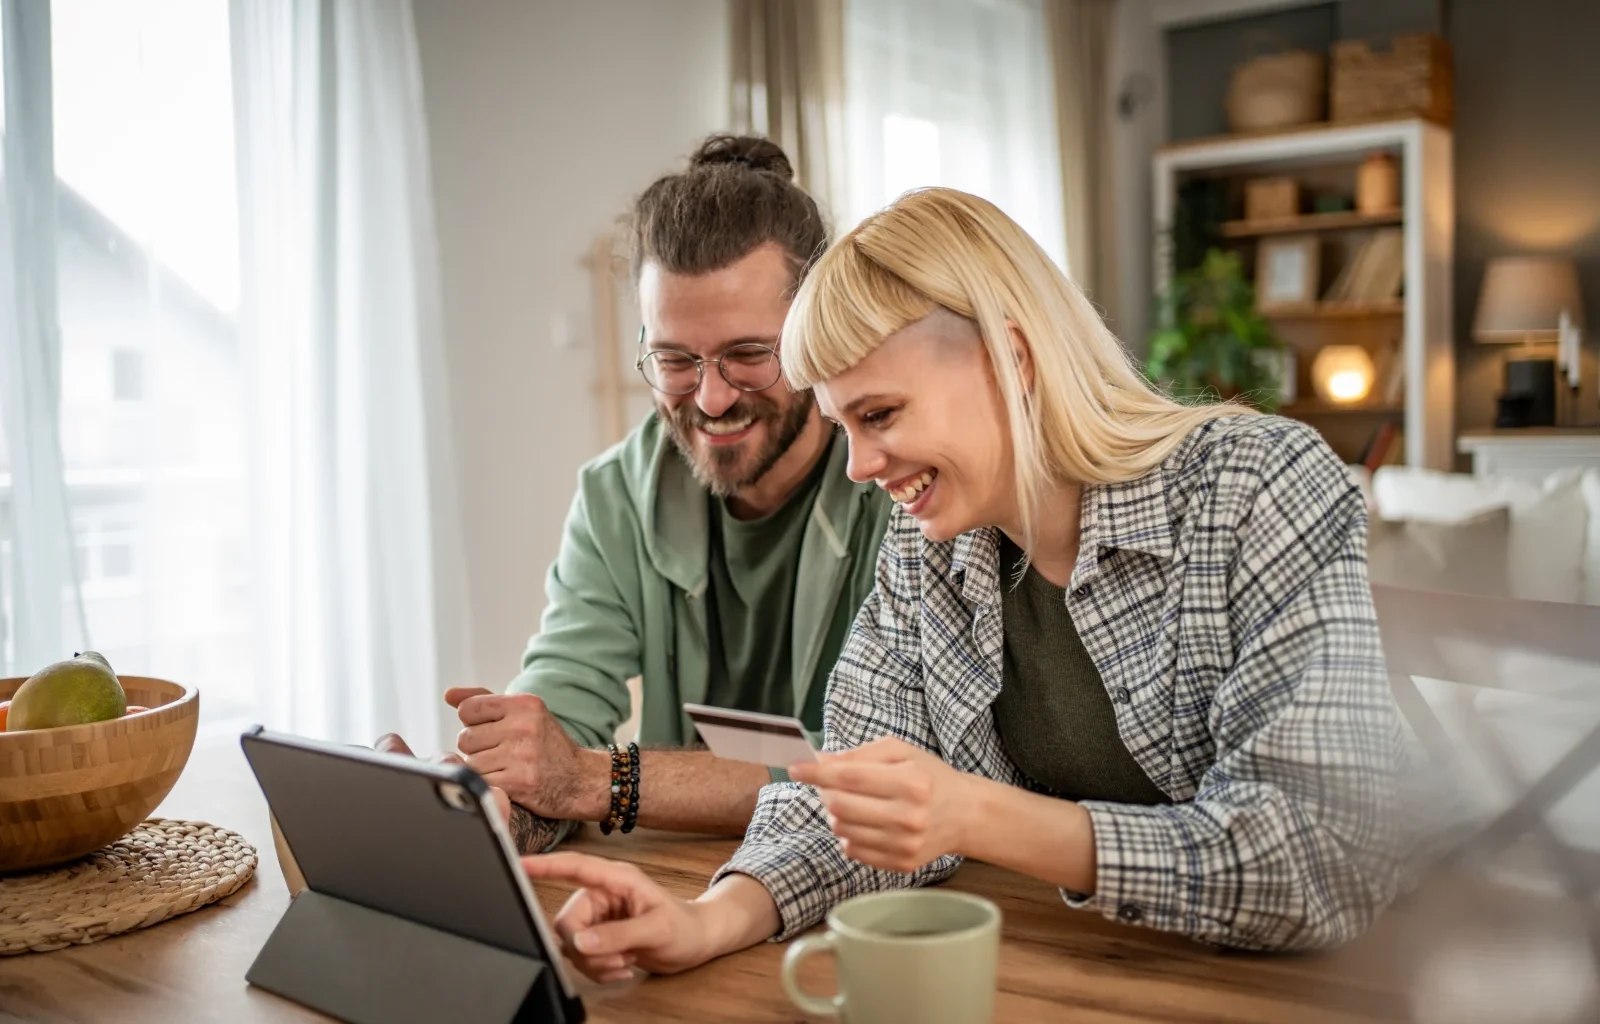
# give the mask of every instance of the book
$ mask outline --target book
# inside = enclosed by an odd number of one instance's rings
[[[1327,302],[1337,304],[1370,305],[1392,301],[1400,295],[1404,274],[1404,236],[1400,229],[1386,229],[1375,232],[1362,242],[1340,272],[1324,297]]]
[[[1399,428],[1392,422],[1386,421],[1379,425],[1360,456],[1360,463],[1370,471],[1375,471],[1381,466],[1390,462],[1396,440],[1399,435]]]
[[[1397,348],[1389,354],[1388,370],[1383,391],[1383,403],[1390,406],[1402,405],[1404,398],[1405,372],[1404,354]]]

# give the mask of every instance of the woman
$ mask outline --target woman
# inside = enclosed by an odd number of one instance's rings
[[[1333,945],[1362,931],[1393,895],[1398,865],[1394,802],[1401,747],[1365,572],[1365,508],[1339,461],[1311,428],[1228,405],[1182,406],[1148,386],[1082,294],[1015,223],[986,201],[949,189],[913,192],[859,226],[823,256],[798,292],[781,338],[784,373],[849,434],[851,478],[878,481],[898,503],[868,597],[829,685],[824,759],[765,789],[742,846],[696,902],[671,899],[634,868],[572,853],[527,859],[528,874],[582,884],[556,924],[579,968],[602,981],[626,976],[631,966],[673,972],[769,937],[787,938],[820,920],[834,903],[862,892],[941,881],[968,855],[1055,883],[1069,905],[1231,947],[1283,949]]]

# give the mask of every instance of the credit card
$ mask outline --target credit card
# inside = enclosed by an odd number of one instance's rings
[[[793,764],[819,760],[802,723],[797,718],[686,703],[682,706],[712,753],[722,758],[759,764],[770,767],[785,768]]]

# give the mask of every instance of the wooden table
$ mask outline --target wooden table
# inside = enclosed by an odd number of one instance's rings
[[[1368,936],[1334,953],[1302,956],[1257,956],[1217,952],[1175,936],[1115,924],[1065,907],[1050,887],[988,865],[968,864],[949,885],[994,899],[1005,915],[996,1021],[1077,1021],[1336,1022],[1410,1019],[1411,980],[1427,950],[1479,928],[1505,929],[1535,922],[1549,935],[1569,935],[1575,919],[1558,906],[1519,895],[1424,893],[1384,916]],[[259,849],[257,878],[226,901],[139,932],[56,952],[0,958],[0,1022],[255,1022],[321,1021],[327,1018],[245,984],[244,973],[290,900],[270,840],[266,807],[235,741],[198,746],[182,779],[157,814],[210,821],[245,834]],[[592,1021],[788,1022],[803,1019],[783,995],[777,977],[784,948],[765,943],[676,978],[652,978],[602,990],[587,984],[583,995]],[[572,846],[636,862],[674,893],[692,897],[733,848],[733,841],[645,833],[604,839],[592,830]],[[831,991],[831,970],[822,957],[809,961],[804,980],[813,991]],[[552,915],[567,897],[560,887],[545,887],[540,900]],[[416,838],[395,836],[397,847]]]

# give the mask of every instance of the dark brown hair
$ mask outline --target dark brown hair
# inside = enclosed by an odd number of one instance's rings
[[[636,282],[643,264],[651,260],[670,273],[696,275],[727,267],[767,242],[777,243],[792,265],[796,285],[827,245],[828,229],[815,201],[795,183],[792,165],[780,146],[762,137],[719,134],[707,138],[692,155],[686,170],[657,179],[636,199],[629,222],[631,270]]]

